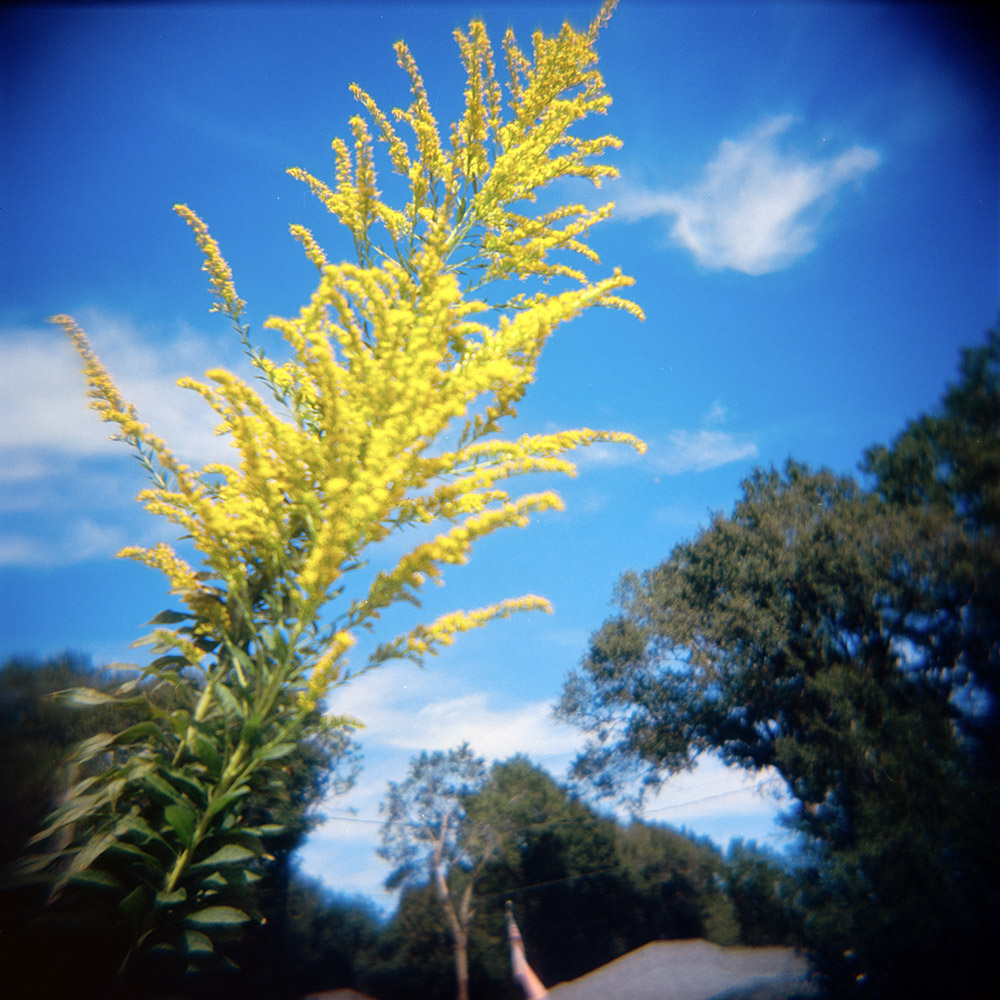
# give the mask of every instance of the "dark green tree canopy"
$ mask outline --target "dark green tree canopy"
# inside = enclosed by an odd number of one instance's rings
[[[847,808],[846,787],[857,782],[877,782],[883,766],[857,728],[876,738],[888,716],[918,723],[924,736],[933,729],[937,748],[950,739],[952,672],[922,656],[931,609],[919,583],[937,565],[946,564],[955,541],[923,510],[896,512],[861,490],[854,480],[790,462],[783,473],[759,470],[743,483],[743,494],[731,517],[718,516],[693,541],[678,545],[665,563],[644,575],[626,574],[616,594],[622,613],[596,632],[582,670],[568,680],[559,711],[594,734],[577,771],[609,790],[619,786],[627,765],[639,766],[646,783],[656,784],[663,774],[687,766],[701,751],[716,750],[728,761],[752,768],[777,767],[804,806]]]
[[[731,516],[714,515],[711,524],[652,571],[624,575],[616,593],[620,612],[595,633],[581,668],[567,680],[558,713],[591,734],[576,773],[607,794],[619,793],[638,777],[640,790],[655,785],[708,750],[751,770],[772,766],[784,778],[797,803],[790,820],[804,835],[809,863],[802,868],[808,937],[837,988],[922,994],[944,986],[942,967],[927,956],[961,955],[964,969],[1000,913],[997,862],[989,840],[1000,814],[997,776],[1000,642],[1000,337],[992,333],[984,346],[964,352],[960,375],[936,412],[913,420],[890,446],[869,449],[862,467],[872,485],[789,460],[783,471],[758,469],[746,480]]]

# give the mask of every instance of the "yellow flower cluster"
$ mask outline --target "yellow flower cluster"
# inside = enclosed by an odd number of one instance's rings
[[[341,662],[345,653],[356,643],[352,633],[341,631],[335,634],[313,667],[306,686],[298,695],[299,705],[309,711],[315,708],[332,686],[339,680],[341,672]]]
[[[473,541],[500,528],[526,524],[530,513],[562,506],[550,492],[514,498],[498,484],[530,471],[576,474],[567,452],[601,441],[645,447],[629,434],[584,429],[503,441],[494,437],[532,382],[542,347],[555,328],[594,305],[622,309],[642,318],[638,306],[617,294],[633,282],[618,271],[596,282],[555,256],[567,250],[593,263],[598,258],[586,241],[589,228],[611,211],[570,204],[531,218],[516,209],[557,178],[582,177],[597,185],[616,171],[592,159],[619,143],[612,136],[581,140],[569,129],[609,104],[592,46],[614,3],[609,0],[586,33],[566,25],[555,39],[536,34],[530,60],[509,32],[504,40],[512,117],[506,117],[488,35],[479,21],[456,35],[467,78],[464,116],[451,129],[450,149],[444,148],[419,70],[404,43],[397,44],[398,61],[409,77],[413,102],[392,116],[415,136],[413,156],[391,120],[360,87],[351,88],[387,147],[393,169],[410,184],[410,201],[401,212],[382,203],[376,183],[372,138],[362,117],[351,119],[352,144],[335,139],[336,186],[293,168],[353,235],[359,262],[331,264],[309,229],[291,227],[320,274],[318,288],[296,317],[267,320],[289,344],[292,358],[280,366],[253,349],[250,358],[278,402],[270,405],[245,381],[220,368],[178,383],[200,394],[219,415],[218,433],[228,436],[238,458],[193,472],[178,464],[121,397],[71,319],[59,317],[83,358],[94,406],[136,446],[147,450],[168,473],[141,496],[149,510],[177,523],[201,555],[205,571],[199,575],[165,546],[121,553],[162,570],[190,609],[225,634],[231,627],[225,606],[201,580],[206,572],[242,607],[261,601],[248,579],[281,594],[267,606],[284,622],[314,622],[368,546],[412,525],[443,520],[451,526],[380,574],[341,611],[299,700],[311,706],[341,674],[338,664],[353,642],[352,632],[398,600],[413,600],[426,580],[439,580],[442,566],[466,561]],[[381,647],[372,659],[431,652],[458,633],[518,610],[549,607],[542,599],[531,596],[445,617]],[[231,271],[204,223],[187,206],[174,207],[195,232],[216,301],[247,343]],[[552,293],[538,290],[487,298],[478,289],[508,279],[568,279],[571,286]],[[388,245],[374,242],[376,222],[388,233]],[[458,446],[441,449],[445,434]]]
[[[509,278],[564,276],[586,285],[584,272],[552,257],[557,251],[571,251],[595,263],[598,257],[585,241],[591,227],[611,214],[612,204],[591,210],[573,203],[531,218],[515,207],[536,201],[537,192],[557,178],[580,177],[597,185],[618,173],[613,166],[594,162],[594,157],[621,145],[613,135],[582,139],[570,130],[591,114],[603,114],[610,103],[593,49],[599,29],[609,18],[617,0],[607,0],[586,33],[565,24],[557,37],[533,36],[533,58],[529,59],[509,30],[503,43],[509,75],[510,119],[506,121],[492,47],[483,22],[472,21],[467,34],[457,29],[455,36],[466,73],[465,112],[451,128],[450,149],[444,147],[420,72],[405,42],[396,44],[397,60],[409,77],[413,99],[407,109],[393,109],[392,118],[412,130],[416,147],[413,157],[392,121],[363,89],[353,84],[351,90],[368,113],[381,140],[386,143],[394,172],[408,180],[412,197],[402,213],[379,200],[370,135],[361,117],[351,119],[354,154],[342,140],[335,140],[337,184],[335,190],[299,167],[288,172],[308,184],[333,214],[351,230],[362,261],[368,264],[378,256],[412,265],[415,248],[430,246],[455,268],[479,270],[476,286]],[[391,250],[374,242],[370,227],[380,221],[390,238]],[[636,305],[621,299],[616,303],[642,316]],[[618,275],[614,288],[632,283]]]
[[[185,205],[174,205],[174,211],[183,218],[194,231],[196,240],[205,258],[202,269],[209,274],[211,289],[217,301],[212,307],[212,311],[218,311],[232,317],[236,323],[246,303],[237,296],[230,266],[222,255],[217,242],[210,234],[205,223]]]
[[[453,644],[456,635],[485,625],[499,618],[507,618],[516,613],[524,611],[541,611],[552,614],[552,604],[544,598],[534,595],[527,595],[520,598],[506,600],[488,607],[467,611],[456,611],[441,616],[429,625],[420,625],[388,642],[380,645],[372,656],[372,662],[377,664],[386,660],[403,657],[419,660],[426,655],[437,653],[439,647]]]

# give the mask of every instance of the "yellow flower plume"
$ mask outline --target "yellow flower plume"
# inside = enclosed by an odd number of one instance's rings
[[[403,42],[395,50],[413,96],[409,106],[386,115],[360,86],[351,89],[366,115],[350,119],[351,141],[333,140],[336,179],[333,187],[300,169],[290,169],[352,234],[358,260],[332,264],[311,231],[298,224],[290,229],[321,276],[315,292],[297,316],[266,321],[286,339],[291,357],[280,365],[250,345],[230,267],[204,222],[186,205],[174,208],[194,231],[215,300],[212,309],[229,316],[272,400],[229,371],[216,369],[178,384],[199,394],[219,416],[218,431],[233,444],[234,460],[190,471],[140,422],[135,407],[123,399],[72,319],[57,317],[81,353],[94,407],[146,456],[154,484],[140,496],[148,509],[178,525],[202,561],[195,568],[165,545],[120,553],[161,570],[199,624],[192,636],[215,631],[239,674],[308,637],[314,655],[301,661],[296,689],[303,712],[347,676],[340,666],[357,633],[396,601],[415,601],[423,584],[440,578],[443,566],[466,561],[474,541],[503,527],[525,525],[533,512],[562,507],[552,492],[511,497],[506,483],[531,471],[576,474],[568,452],[600,441],[646,447],[630,434],[586,429],[502,440],[497,435],[534,378],[541,349],[556,328],[595,305],[643,315],[622,293],[633,281],[616,269],[595,281],[583,270],[600,263],[588,240],[591,227],[609,216],[611,205],[590,209],[577,200],[531,215],[537,193],[558,179],[579,178],[597,186],[617,172],[599,157],[620,145],[615,137],[579,138],[573,128],[610,105],[593,46],[615,3],[609,0],[586,32],[565,25],[555,38],[535,33],[530,57],[509,32],[502,43],[508,74],[506,106],[489,37],[478,20],[455,35],[466,76],[465,109],[443,140],[419,68]],[[372,665],[392,655],[419,656],[451,642],[455,634],[521,610],[549,608],[544,600],[530,595],[418,626],[372,653]],[[436,522],[446,526],[434,539],[414,546],[393,568],[359,580],[351,597],[344,590],[369,546],[416,525]],[[409,200],[398,209],[382,201],[375,167],[375,139],[386,145],[392,170],[409,184]],[[188,635],[177,644],[187,658],[201,648]],[[399,135],[401,127],[412,133],[412,146]],[[328,603],[333,618],[319,619]]]

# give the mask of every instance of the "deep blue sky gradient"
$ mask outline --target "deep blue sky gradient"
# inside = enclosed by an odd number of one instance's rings
[[[553,598],[557,615],[518,618],[464,638],[421,673],[406,664],[386,668],[386,680],[344,691],[339,707],[365,706],[374,721],[362,738],[368,762],[357,817],[373,819],[386,777],[400,778],[410,753],[467,738],[490,757],[525,750],[560,776],[576,739],[548,721],[547,709],[605,615],[619,573],[651,566],[733,500],[751,467],[796,458],[851,473],[867,445],[891,438],[909,418],[933,406],[955,371],[960,346],[978,343],[1000,305],[1000,123],[995,84],[980,24],[939,8],[861,3],[657,4],[624,1],[598,42],[602,69],[614,101],[604,126],[625,141],[615,158],[623,177],[601,193],[633,207],[593,231],[604,274],[614,265],[635,276],[645,325],[622,314],[591,314],[557,331],[512,433],[583,425],[633,431],[651,445],[644,460],[611,451],[582,459],[579,479],[558,483],[568,510],[540,517],[527,531],[490,538],[426,600],[425,617],[533,591]],[[349,255],[350,245],[306,188],[283,173],[292,165],[332,179],[331,141],[358,109],[346,86],[356,80],[386,108],[409,100],[391,45],[402,36],[414,52],[441,124],[458,114],[462,80],[452,29],[482,15],[496,46],[509,23],[525,46],[536,27],[554,33],[565,16],[583,27],[596,12],[596,3],[450,4],[164,5],[7,8],[0,17],[0,376],[4,381],[0,555],[0,654],[89,651],[100,663],[134,656],[127,645],[168,601],[156,573],[112,558],[119,547],[162,537],[131,499],[143,485],[137,464],[101,444],[105,431],[88,411],[71,352],[43,319],[56,311],[76,314],[121,384],[198,458],[204,446],[185,413],[198,402],[164,389],[171,378],[215,364],[239,365],[239,349],[210,304],[196,246],[170,206],[185,201],[206,220],[230,262],[257,336],[268,314],[292,315],[313,289],[315,273],[286,231],[290,222],[308,225],[333,258]],[[813,248],[754,272],[702,256],[671,234],[681,201],[728,222],[727,205],[755,208],[764,224],[791,188],[853,149],[869,166],[811,198],[798,216]],[[373,891],[386,871],[371,855],[373,826],[330,823],[313,839],[305,863],[335,886]],[[701,811],[660,804],[656,816],[726,841],[731,836],[775,837],[773,804],[759,808],[735,790],[728,809],[697,783],[676,801],[706,800]],[[771,195],[727,177],[706,196],[707,180],[724,147],[788,173],[788,189]],[[391,729],[406,716],[425,727],[404,737]],[[753,136],[784,120],[770,144]],[[384,192],[399,190],[382,160]]]

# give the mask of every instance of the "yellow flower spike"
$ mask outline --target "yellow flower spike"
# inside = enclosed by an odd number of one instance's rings
[[[174,206],[174,210],[194,231],[197,243],[205,258],[203,268],[210,276],[212,290],[218,302],[211,308],[215,311],[221,311],[237,319],[246,303],[237,296],[230,266],[222,255],[217,242],[210,234],[207,225],[186,205],[179,204]]]
[[[495,620],[508,618],[513,614],[528,611],[540,611],[552,614],[553,610],[551,603],[544,598],[533,595],[526,595],[520,598],[509,599],[490,606],[469,611],[456,611],[441,616],[428,626],[421,625],[376,649],[369,659],[369,665],[375,665],[391,658],[406,656],[420,661],[425,655],[437,655],[440,647],[452,645],[457,635],[486,625]]]
[[[290,232],[304,247],[307,257],[317,268],[321,273],[328,263],[325,253],[315,240],[312,233],[304,227],[299,225],[290,225]]]
[[[316,708],[319,702],[340,679],[342,661],[345,654],[355,643],[355,637],[349,632],[341,631],[336,633],[313,667],[305,690],[298,692],[299,707],[309,712]]]
[[[417,601],[420,588],[443,579],[445,567],[464,563],[478,540],[502,528],[525,526],[533,513],[562,508],[555,493],[515,495],[513,478],[537,472],[576,475],[571,451],[603,442],[645,449],[631,434],[586,429],[502,439],[503,426],[532,382],[544,343],[558,327],[591,307],[619,308],[641,319],[641,310],[625,296],[633,280],[616,271],[594,278],[599,261],[589,231],[609,216],[612,205],[588,209],[579,196],[536,210],[538,193],[560,179],[577,178],[598,186],[616,171],[600,159],[620,144],[612,135],[573,134],[586,120],[610,106],[592,46],[615,4],[607,2],[585,32],[565,26],[554,39],[536,33],[526,53],[509,32],[502,41],[511,98],[505,106],[488,34],[479,20],[454,34],[465,75],[465,102],[444,149],[423,79],[406,44],[397,45],[397,60],[409,78],[411,101],[388,115],[356,84],[350,88],[365,115],[350,119],[348,139],[334,138],[335,178],[328,183],[299,168],[290,169],[352,235],[357,253],[353,261],[330,261],[306,227],[290,227],[320,275],[314,294],[295,316],[266,321],[288,344],[280,364],[250,345],[230,268],[205,224],[185,206],[175,208],[195,233],[218,310],[230,317],[268,394],[220,368],[182,382],[215,409],[219,432],[234,446],[231,460],[189,470],[141,423],[134,407],[124,400],[71,319],[57,317],[81,354],[93,407],[138,451],[154,480],[139,499],[190,539],[195,555],[185,562],[168,545],[120,553],[162,571],[194,620],[156,633],[160,647],[174,649],[206,671],[241,675],[241,698],[252,696],[253,670],[221,653],[213,667],[201,648],[237,649],[251,657],[262,678],[281,668],[284,717],[306,718],[333,684],[342,683],[353,631],[370,626],[396,601]],[[516,612],[552,609],[532,595],[416,626],[377,649],[370,662],[434,653],[462,632]],[[372,577],[354,573],[377,542],[421,524],[438,525],[433,538],[404,547],[392,567]],[[375,145],[409,189],[404,203],[390,207],[377,189]],[[400,121],[413,133],[404,143]]]
[[[411,165],[406,144],[398,135],[387,117],[381,110],[372,98],[356,84],[351,84],[349,89],[353,95],[366,109],[378,127],[381,139],[389,145],[389,153],[395,172],[403,176],[407,176]]]

